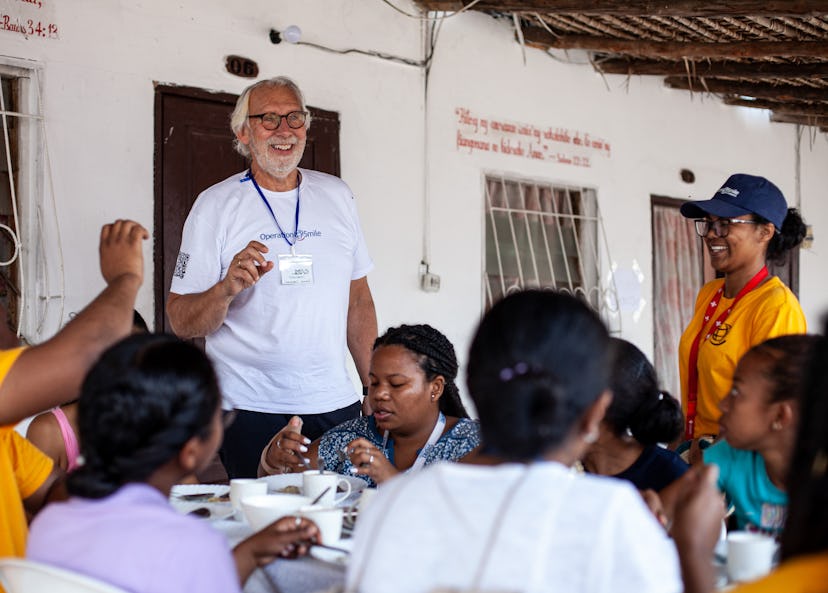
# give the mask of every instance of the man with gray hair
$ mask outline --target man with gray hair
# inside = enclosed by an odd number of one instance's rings
[[[241,94],[230,120],[238,151],[251,159],[250,168],[211,187],[200,194],[186,220],[166,310],[175,333],[184,338],[206,337],[207,351],[215,365],[224,395],[224,409],[235,409],[235,421],[226,430],[221,455],[229,477],[255,477],[260,453],[273,434],[297,414],[304,419],[303,434],[314,440],[329,428],[359,415],[361,408],[346,369],[345,346],[350,350],[363,386],[367,385],[371,347],[377,335],[376,313],[366,276],[373,266],[364,241],[352,192],[340,178],[298,167],[305,148],[310,116],[299,88],[289,78],[279,77],[254,83]]]

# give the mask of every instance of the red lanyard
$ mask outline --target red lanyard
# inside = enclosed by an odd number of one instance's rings
[[[731,305],[715,320],[713,325],[708,326],[708,322],[715,314],[723,294],[724,284],[718,290],[708,305],[699,331],[692,344],[689,356],[688,379],[688,393],[685,432],[685,439],[693,439],[696,410],[698,386],[698,360],[700,343],[703,335],[705,341],[711,338],[712,334],[722,325],[738,302],[748,293],[766,279],[769,274],[766,265],[738,292]]]

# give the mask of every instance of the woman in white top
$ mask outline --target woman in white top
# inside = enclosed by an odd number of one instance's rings
[[[416,474],[393,479],[381,487],[369,510],[359,519],[346,585],[349,591],[410,593],[452,590],[544,592],[676,592],[681,590],[679,566],[673,545],[630,484],[604,477],[574,474],[569,467],[597,437],[600,422],[609,403],[610,341],[603,323],[586,305],[571,296],[545,291],[527,291],[504,298],[489,311],[478,328],[469,356],[468,387],[480,417],[484,448],[473,464],[437,464]]]

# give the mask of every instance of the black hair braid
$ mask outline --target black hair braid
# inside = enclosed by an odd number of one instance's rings
[[[778,263],[784,263],[784,258],[787,252],[801,244],[807,233],[807,228],[800,214],[796,208],[789,208],[781,229],[778,229],[768,244],[766,255],[767,260]],[[768,222],[759,216],[755,217],[762,222]]]
[[[619,338],[611,338],[614,356],[611,384],[614,395],[604,419],[618,437],[623,437],[629,433],[640,443],[645,446],[672,441],[679,436],[683,426],[683,416],[679,402],[668,393],[659,390],[657,372],[643,352],[630,342]]]
[[[381,346],[399,345],[418,355],[420,366],[429,381],[441,375],[445,381],[443,393],[439,401],[440,410],[446,415],[467,419],[468,414],[461,400],[456,381],[458,370],[458,364],[454,347],[447,337],[431,326],[426,324],[403,325],[389,329],[374,342],[374,350]]]
[[[654,398],[647,401],[645,405],[634,414],[630,420],[629,427],[633,437],[644,446],[662,443],[670,443],[680,436],[684,425],[684,418],[680,402],[667,391],[658,391]]]
[[[508,451],[504,450],[495,443],[486,443],[489,452],[520,460],[532,458],[545,449],[550,442],[557,443],[562,442],[571,429],[560,418],[574,419],[582,410],[577,406],[573,406],[566,396],[565,387],[554,373],[518,362],[513,366],[500,369],[496,378],[492,378],[493,383],[499,383],[512,402],[507,409],[496,399],[486,399],[477,404],[480,417],[497,417],[499,422],[509,427],[513,434]]]
[[[81,393],[78,418],[83,464],[67,478],[67,486],[71,494],[89,498],[98,498],[109,495],[126,483],[146,481],[154,471],[175,457],[185,443],[194,436],[205,440],[210,435],[212,419],[220,403],[218,385],[210,362],[200,350],[171,336],[140,334],[123,340],[106,352],[86,377]]]
[[[814,335],[802,334],[790,334],[769,339],[751,348],[749,353],[764,356],[762,371],[770,385],[770,402],[798,400],[805,387],[805,380],[809,365],[820,338]]]
[[[541,456],[564,443],[578,420],[609,385],[610,351],[607,330],[594,311],[576,297],[554,291],[526,290],[509,295],[497,302],[486,314],[478,327],[470,348],[467,376],[469,390],[479,416],[484,445],[488,451],[505,458],[525,461]]]
[[[812,359],[806,374],[806,385],[800,400],[800,417],[798,430],[787,478],[787,487],[789,498],[788,514],[781,540],[781,553],[783,560],[805,555],[825,552],[828,548],[828,432],[825,425],[828,414],[828,373],[824,372],[828,364],[828,339],[823,336],[815,346]],[[823,334],[828,335],[828,319],[827,317]]]

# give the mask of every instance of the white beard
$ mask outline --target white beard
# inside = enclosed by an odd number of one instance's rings
[[[300,161],[303,155],[306,143],[306,139],[299,139],[293,137],[289,139],[270,138],[266,141],[258,142],[254,140],[249,145],[250,150],[259,168],[272,177],[281,179],[284,178],[297,168]],[[289,144],[287,143],[295,144],[295,147],[289,156],[280,156],[270,149],[270,145],[283,144]]]

